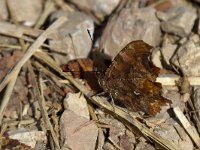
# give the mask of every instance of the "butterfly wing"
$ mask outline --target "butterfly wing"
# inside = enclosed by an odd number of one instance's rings
[[[166,103],[170,101],[161,96],[161,90],[162,88],[160,83],[155,82],[157,76],[159,72],[159,68],[155,67],[152,63],[149,58],[151,54],[150,49],[151,51],[152,47],[144,42],[140,40],[138,41],[134,41],[130,43],[124,48],[123,48],[115,58],[110,66],[107,70],[104,77],[104,85],[103,89],[111,94],[113,98],[117,99],[121,102],[127,107],[132,109],[135,111],[142,111],[152,116],[153,115],[160,111],[160,106],[166,105]]]

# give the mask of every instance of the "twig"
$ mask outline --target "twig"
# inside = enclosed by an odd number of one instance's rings
[[[52,136],[53,142],[54,140],[55,145],[59,150],[60,148],[59,143],[53,128],[49,119],[48,114],[45,108],[46,108],[44,96],[42,83],[42,79],[40,78],[39,77],[40,92],[41,93],[40,97],[41,97],[38,101],[40,108],[41,113],[43,117],[44,122],[47,127],[48,130],[50,130]]]
[[[40,62],[34,61],[33,64],[35,67],[39,69],[39,71],[40,71],[46,74],[47,76],[52,77],[58,80],[58,81],[62,79],[60,78],[54,74],[46,68],[39,63]],[[57,82],[57,83],[60,87],[59,82]]]
[[[16,45],[4,44],[0,44],[0,49],[1,47],[5,48],[18,49],[22,48],[20,47],[22,46]]]
[[[1,21],[0,24],[0,34],[17,38],[21,38],[27,41],[31,41],[31,39],[27,37],[37,37],[43,33],[44,32],[46,31],[44,31],[39,29],[35,29],[27,27],[21,26],[19,24],[19,26],[6,22]],[[59,39],[58,35],[60,34],[55,30],[56,31],[53,31],[47,35],[47,39],[53,39],[57,40]],[[28,36],[26,36],[27,34]]]
[[[43,31],[41,30],[29,28],[27,27],[19,26],[6,22],[1,21],[0,24],[0,34],[3,34],[9,36],[18,38],[22,38],[23,37],[23,33],[24,34],[36,37],[40,35]]]
[[[46,31],[44,31],[30,47],[24,55],[23,57],[13,68],[6,76],[0,84],[0,91],[4,90],[3,89],[8,83],[12,78],[14,73],[18,70],[22,69],[21,68],[26,62],[35,52],[41,45],[46,39],[48,34],[50,33],[61,25],[66,21],[66,18],[64,17],[60,17],[58,20],[49,27],[48,27]]]
[[[98,121],[98,117],[96,116],[95,111],[91,103],[92,102],[88,102],[88,109],[91,117],[93,121]],[[98,125],[97,124],[97,126],[98,126]]]
[[[181,111],[179,107],[175,107],[174,109],[174,113],[175,113],[177,118],[178,118],[182,125],[190,136],[195,143],[198,147],[199,149],[200,147],[200,139],[198,134],[195,128],[193,127],[195,126],[192,126],[184,115],[182,111]]]
[[[2,122],[2,124],[6,124],[8,127],[15,126],[19,124],[19,121],[4,121],[6,122]],[[36,121],[33,119],[29,119],[25,120],[20,120],[20,124],[23,125],[27,125],[32,124]]]
[[[63,9],[63,10],[73,12],[74,11],[72,7],[70,7],[67,3],[62,0],[54,0],[54,1],[56,4],[57,5]]]
[[[108,139],[113,145],[116,149],[121,150],[123,149],[121,148],[120,147],[116,142],[111,139],[113,138],[108,137]]]
[[[52,0],[47,0],[45,3],[44,9],[37,22],[34,27],[34,29],[40,28],[43,24],[44,22],[52,11],[53,11],[54,7],[54,2],[53,4]]]
[[[181,78],[177,75],[173,74],[167,74],[157,77],[156,82],[159,82],[163,85],[172,85],[170,86],[176,85],[176,81],[177,81]],[[190,84],[191,85],[200,85],[200,77],[194,77],[190,76],[192,77],[187,77]]]

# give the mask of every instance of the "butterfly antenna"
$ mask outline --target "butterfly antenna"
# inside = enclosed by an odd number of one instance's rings
[[[89,29],[87,29],[88,34],[92,42],[93,42],[93,38],[91,34]]]

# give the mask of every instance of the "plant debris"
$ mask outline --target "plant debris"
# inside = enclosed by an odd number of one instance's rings
[[[199,62],[200,25],[199,0],[190,1],[176,0],[151,0],[147,1],[117,0],[104,1],[94,0],[85,0],[81,1],[73,0],[66,1],[62,0],[37,0],[33,1],[19,0],[0,0],[0,90],[1,94],[0,109],[0,149],[35,149],[92,150],[96,149],[145,150],[149,149],[186,150],[200,149],[200,127],[199,98],[200,80],[199,73],[200,67]],[[145,111],[134,111],[127,107],[138,100],[143,103],[140,98],[141,94],[145,95],[146,100],[150,100],[149,93],[154,94],[149,86],[147,92],[142,89],[139,84],[132,91],[126,89],[131,89],[133,80],[137,80],[149,78],[148,82],[159,82],[160,92],[165,99],[169,99],[171,103],[167,105],[159,105],[159,111],[150,116],[146,116]],[[153,48],[147,53],[141,53],[142,57],[132,58],[120,51],[129,43],[138,40],[142,40]],[[153,68],[159,67],[160,71],[156,71],[157,78],[150,81],[150,74],[142,73],[144,64],[151,73]],[[99,80],[106,75],[110,77],[112,71],[105,71],[109,65],[109,70],[116,70],[112,76],[105,81]],[[144,103],[145,107],[156,109],[154,105]],[[121,102],[126,100],[129,96],[130,102],[124,106]],[[107,90],[101,88],[102,84],[106,85]],[[130,71],[130,67],[138,67],[137,69]],[[148,62],[152,62],[156,67],[152,67]],[[111,89],[108,83],[113,82]],[[118,91],[122,91],[119,99]],[[126,63],[134,60],[134,63]],[[159,98],[154,95],[153,99]],[[118,60],[114,59],[117,55]],[[134,73],[134,77],[130,76]]]

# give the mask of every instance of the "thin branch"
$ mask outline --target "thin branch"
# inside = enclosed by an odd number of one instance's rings
[[[192,126],[184,115],[182,111],[181,111],[179,107],[176,107],[173,109],[175,114],[176,114],[176,116],[179,120],[184,128],[187,132],[198,147],[199,149],[200,147],[200,139],[198,134],[194,126]]]
[[[173,74],[167,74],[157,77],[156,82],[159,82],[163,85],[167,85],[171,86],[176,85],[176,81],[177,81],[181,78],[177,75]],[[194,77],[190,76],[192,77],[187,77],[188,81],[189,81],[190,85],[200,85],[200,77]]]

